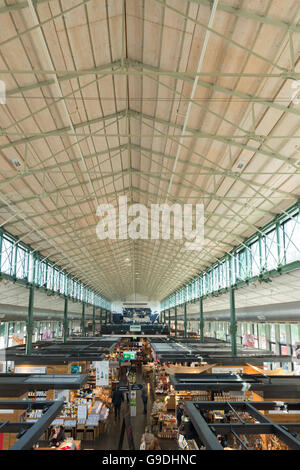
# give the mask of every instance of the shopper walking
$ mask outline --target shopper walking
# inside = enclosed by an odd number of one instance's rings
[[[158,439],[155,436],[152,432],[150,427],[148,426],[147,426],[143,435],[141,439],[140,450],[161,450]]]
[[[121,405],[124,400],[123,393],[117,388],[113,393],[112,398],[112,402],[114,406],[115,412],[115,420],[120,419],[120,413]]]
[[[141,396],[143,402],[144,408],[144,414],[147,414],[147,408],[148,394],[147,389],[145,385],[144,384],[142,389]]]
[[[182,418],[184,414],[184,407],[182,402],[179,403],[179,408],[178,406],[176,415],[177,421],[177,428],[179,429],[181,424]]]

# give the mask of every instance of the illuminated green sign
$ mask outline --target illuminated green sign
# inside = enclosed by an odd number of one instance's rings
[[[126,360],[136,360],[136,351],[128,351],[123,353],[123,358]]]

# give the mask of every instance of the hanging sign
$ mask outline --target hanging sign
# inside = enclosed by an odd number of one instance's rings
[[[141,325],[130,325],[130,332],[136,332],[134,333],[138,332],[141,332]]]
[[[126,360],[136,360],[136,351],[128,351],[123,353],[123,358]]]
[[[135,384],[131,385],[131,390],[142,390],[143,386],[142,384]]]
[[[136,391],[133,391],[131,386],[130,397],[130,415],[132,416],[136,416]]]
[[[87,417],[87,405],[85,404],[79,404],[77,410],[77,416],[78,420],[83,421],[85,421]]]
[[[105,386],[109,385],[109,361],[97,361],[96,364],[96,386]]]

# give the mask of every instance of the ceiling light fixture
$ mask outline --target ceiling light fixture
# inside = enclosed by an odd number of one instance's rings
[[[17,168],[21,166],[21,164],[17,158],[14,158],[11,160],[15,167],[17,167]]]
[[[240,161],[239,163],[238,161],[237,167],[238,169],[242,169],[245,165],[245,162],[244,161]]]

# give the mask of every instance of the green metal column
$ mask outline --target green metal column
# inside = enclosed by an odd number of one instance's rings
[[[81,325],[81,336],[85,336],[85,303],[83,302],[82,306],[82,310]]]
[[[169,307],[168,314],[168,322],[169,330],[171,330],[171,318],[170,320],[171,311]]]
[[[105,310],[105,325],[107,325],[107,319],[108,313],[106,309]]]
[[[184,338],[187,338],[187,307],[185,302],[184,305]]]
[[[31,355],[32,351],[32,344],[33,324],[34,324],[33,320],[34,300],[34,285],[30,285],[29,296],[28,315],[26,327],[27,325],[26,332],[26,353],[27,355]]]
[[[100,309],[100,334],[101,332],[102,325],[103,319],[103,310],[101,306]]]
[[[7,348],[9,343],[9,322],[5,322],[4,325],[4,347]]]
[[[175,337],[177,337],[177,306],[175,306],[175,313],[174,311],[175,317]]]
[[[277,221],[276,226],[276,237],[277,247],[278,265],[279,267],[282,266],[283,262],[284,262],[281,258],[281,247],[280,230],[280,225]]]
[[[93,313],[92,328],[92,336],[95,336],[95,320],[96,308],[94,304],[93,309]]]
[[[203,299],[202,296],[199,300],[200,312],[200,320],[199,324],[200,328],[200,342],[204,343],[204,324],[203,307]]]
[[[237,332],[237,325],[235,307],[235,298],[234,289],[232,286],[230,289],[230,316],[231,322],[230,326],[231,344],[232,356],[237,356],[237,336],[236,338]]]
[[[272,349],[271,348],[270,340],[271,342],[270,335],[270,323],[266,323],[265,325],[266,337],[266,349],[268,350]]]
[[[64,305],[64,313],[63,330],[63,342],[65,343],[67,342],[68,330],[68,298],[66,295]]]

